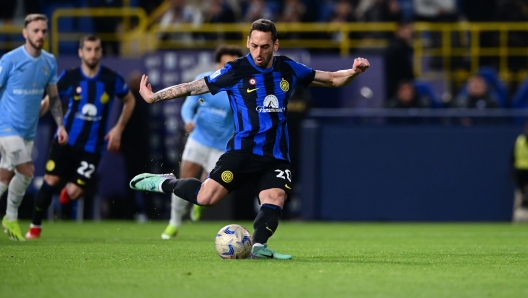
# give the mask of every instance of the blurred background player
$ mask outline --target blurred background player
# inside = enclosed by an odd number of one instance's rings
[[[122,76],[116,72],[100,64],[102,54],[101,41],[96,35],[86,35],[80,41],[78,53],[82,63],[80,67],[63,71],[59,77],[58,88],[61,97],[69,98],[68,109],[64,117],[65,126],[70,136],[67,146],[59,146],[55,137],[46,166],[46,172],[43,183],[36,196],[31,225],[26,238],[39,238],[42,229],[41,224],[44,214],[51,203],[54,192],[67,180],[67,183],[59,196],[62,203],[79,198],[92,180],[104,150],[119,151],[122,132],[133,111],[135,104],[135,100]],[[115,126],[108,131],[108,122],[114,96],[120,97],[124,104],[120,116]]]
[[[6,214],[2,221],[2,225],[12,240],[24,241],[18,222],[18,210],[26,190],[34,175],[34,167],[31,156],[40,112],[42,96],[47,91],[53,117],[58,126],[57,139],[58,144],[64,144],[68,139],[68,135],[63,125],[62,110],[57,88],[57,66],[55,58],[52,54],[42,50],[48,29],[46,16],[39,14],[30,14],[25,19],[23,35],[26,40],[25,44],[4,55],[0,61],[0,197],[9,188]]]
[[[183,153],[180,169],[180,178],[195,178],[202,172],[201,180],[204,181],[224,151],[226,145],[234,130],[233,114],[230,105],[229,98],[225,92],[221,92],[213,96],[209,93],[187,97],[182,107],[181,113],[185,126],[185,131],[190,134]],[[162,239],[169,239],[176,236],[189,202],[182,199],[172,193],[171,216],[169,224],[161,235]],[[243,56],[242,48],[234,46],[223,45],[218,47],[214,54],[216,65],[216,70],[223,68],[227,63]],[[191,213],[191,220],[195,221],[200,219],[204,206],[193,205]],[[196,76],[195,81],[211,74],[215,71],[210,71]]]
[[[524,132],[518,136],[515,142],[513,150],[511,162],[512,170],[512,177],[516,188],[514,198],[514,206],[512,221],[515,222],[528,222],[528,142],[527,138],[528,134],[528,121],[524,128]]]

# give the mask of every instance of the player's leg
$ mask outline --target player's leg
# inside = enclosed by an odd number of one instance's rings
[[[204,170],[202,173],[201,181],[205,181],[208,177],[210,172],[215,168],[216,164],[224,152],[215,148],[207,147],[207,154],[206,159],[203,160],[202,166]],[[204,206],[197,205],[193,205],[191,212],[190,217],[192,221],[197,221],[200,219],[205,208]]]
[[[189,178],[177,179],[171,174],[162,174],[160,175],[147,173],[138,175],[131,180],[130,185],[131,189],[168,193],[173,193],[181,198],[194,204],[205,206],[212,206],[219,202],[230,190],[234,190],[238,188],[250,178],[247,174],[255,170],[248,166],[248,153],[237,151],[229,151],[222,155],[218,161],[216,166],[210,174],[210,178],[206,179],[202,184],[197,178]]]
[[[519,198],[514,203],[514,211],[512,219],[513,222],[528,222],[528,170],[514,170],[514,178],[516,186],[520,194]]]
[[[26,238],[31,239],[35,239],[39,238],[42,230],[42,221],[52,201],[53,195],[59,190],[63,183],[61,177],[66,177],[69,172],[70,166],[70,159],[72,147],[67,145],[65,146],[59,145],[57,140],[54,138],[45,167],[44,181],[37,193],[35,199],[31,222],[29,230],[26,234]]]
[[[14,171],[8,168],[13,168],[8,162],[7,158],[5,158],[6,154],[3,149],[1,141],[0,144],[0,217],[4,217],[7,206],[7,192],[8,186],[11,180],[14,175]]]
[[[34,166],[31,159],[31,153],[33,146],[33,141],[26,141],[17,136],[11,136],[9,137],[2,138],[2,146],[6,153],[6,157],[10,164],[15,166],[15,173],[8,185],[9,193],[8,191],[6,214],[2,222],[2,224],[7,231],[10,239],[17,241],[25,241],[18,224],[18,208],[20,205],[25,194],[26,190],[32,179],[34,174]]]
[[[194,204],[192,207],[190,217],[191,221],[199,221],[205,208],[205,206],[202,206]],[[205,181],[208,178],[209,172],[205,171],[202,171],[201,181]]]
[[[290,194],[291,184],[291,177],[290,164],[286,162],[275,162],[273,167],[267,170],[261,177],[258,182],[257,189],[261,206],[259,213],[255,219],[254,223],[253,246],[250,258],[272,258],[286,260],[291,259],[291,255],[277,253],[267,247],[268,239],[274,234],[278,227],[279,223],[279,218],[283,207]]]
[[[189,202],[177,196],[176,194],[172,193],[171,198],[171,215],[169,223],[161,235],[162,239],[169,239],[176,236],[179,228],[182,222],[182,218],[186,211]],[[182,160],[180,171],[180,178],[191,178],[196,177],[201,170],[202,166],[196,163],[187,160]],[[187,145],[184,154],[187,150],[188,146]]]

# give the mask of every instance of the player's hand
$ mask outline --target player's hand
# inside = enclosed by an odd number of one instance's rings
[[[58,143],[61,145],[63,145],[67,143],[68,139],[68,134],[65,129],[63,125],[59,126],[57,134]]]
[[[144,75],[142,75],[139,92],[143,99],[148,103],[152,103],[152,98],[154,95],[151,85],[148,82],[148,76]]]
[[[359,57],[355,59],[353,63],[352,70],[357,74],[363,73],[365,71],[370,67],[370,65],[367,59]]]
[[[118,151],[120,148],[121,136],[122,132],[119,128],[115,127],[109,131],[105,137],[105,140],[108,140],[107,149],[109,151]]]
[[[190,123],[186,123],[184,128],[186,132],[187,133],[191,133],[194,129],[195,125],[194,122],[188,122]]]

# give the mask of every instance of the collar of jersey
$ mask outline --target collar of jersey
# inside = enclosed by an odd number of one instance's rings
[[[22,50],[26,56],[35,61],[39,59],[40,59],[41,55],[42,57],[42,51],[44,50],[41,50],[41,52],[39,56],[38,57],[34,57],[28,53],[26,49],[25,50],[25,45],[23,45],[21,46]]]
[[[273,61],[272,66],[269,68],[261,68],[255,65],[250,53],[249,52],[246,56],[249,62],[253,67],[261,72],[266,73],[272,72],[272,71],[274,67],[275,61],[276,61],[275,56],[272,57]]]
[[[84,79],[85,78],[87,80],[94,80],[98,78],[102,70],[102,66],[100,64],[99,66],[99,70],[95,76],[93,77],[89,77],[85,75],[82,69],[82,66],[79,67],[80,72]]]

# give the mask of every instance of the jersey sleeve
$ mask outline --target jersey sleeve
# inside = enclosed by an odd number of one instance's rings
[[[124,79],[118,72],[117,75],[115,85],[115,90],[116,94],[119,98],[123,98],[124,97],[128,94],[129,90],[129,88]]]
[[[301,63],[289,59],[285,61],[287,62],[286,63],[291,66],[295,73],[298,78],[298,84],[302,85],[307,86],[312,83],[315,77],[315,70]]]
[[[14,63],[4,56],[0,60],[0,89],[2,89],[7,83],[8,78]]]
[[[58,77],[57,87],[59,94],[60,97],[64,97],[69,95],[68,92],[70,86],[69,85],[66,74],[66,70],[63,70],[59,76]]]
[[[52,57],[50,65],[50,77],[48,83],[49,84],[57,84],[58,80],[57,74],[58,70],[58,68],[56,60],[54,57]]]
[[[216,71],[212,74],[208,76],[204,77],[204,79],[208,87],[211,94],[214,95],[220,92],[229,90],[239,81],[235,78],[234,73],[231,63],[231,61],[225,65],[225,67]]]

